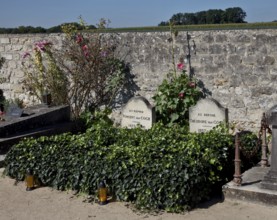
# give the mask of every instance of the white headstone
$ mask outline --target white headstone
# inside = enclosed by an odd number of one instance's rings
[[[146,98],[139,96],[138,97],[134,97],[130,99],[123,109],[122,114],[121,127],[133,128],[139,125],[146,129],[150,129],[155,121],[155,113],[151,105]]]
[[[196,133],[204,132],[208,131],[222,122],[227,122],[228,118],[228,116],[227,109],[223,108],[216,100],[205,98],[207,99],[202,99],[197,102],[197,104],[189,109],[189,118],[190,132],[198,132]]]

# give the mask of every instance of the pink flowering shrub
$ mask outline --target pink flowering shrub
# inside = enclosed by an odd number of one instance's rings
[[[182,71],[180,75],[175,77],[171,77],[171,80],[164,79],[162,83],[158,88],[157,92],[153,98],[155,103],[155,108],[157,115],[157,120],[162,121],[166,125],[171,126],[176,123],[182,125],[187,125],[188,119],[188,113],[189,107],[195,105],[201,94],[200,90],[196,86],[196,82],[194,78],[190,80],[184,69],[184,63],[178,63],[177,66],[178,71]]]
[[[42,96],[50,93],[52,97],[52,102],[55,104],[68,104],[66,86],[67,88],[67,78],[56,63],[52,50],[52,43],[48,41],[44,40],[35,43],[32,51],[27,51],[23,53],[22,58],[22,66],[25,76],[23,82],[24,87],[25,91],[30,93],[35,96],[38,100],[43,101]]]
[[[171,29],[171,37],[169,42],[171,43],[171,50],[173,69],[167,76],[168,78],[164,79],[162,83],[158,88],[156,93],[153,98],[154,99],[155,107],[156,112],[158,121],[162,121],[164,125],[172,126],[173,124],[188,125],[189,111],[190,107],[196,104],[202,93],[201,92],[197,85],[196,79],[189,77],[187,73],[186,74],[184,59],[180,58],[178,65],[175,64],[174,49],[174,44],[172,38],[177,35],[177,32]]]
[[[55,104],[68,104],[71,106],[73,117],[77,119],[85,109],[95,110],[102,106],[108,107],[116,96],[124,84],[127,68],[123,61],[119,59],[116,54],[116,42],[102,39],[102,35],[96,32],[92,33],[80,32],[71,25],[62,26],[65,34],[61,49],[55,49],[52,43],[47,41],[41,41],[34,44],[34,48],[32,52],[28,51],[23,54],[23,65],[26,78],[24,86],[33,92],[39,99],[42,93],[46,90],[50,93]]]

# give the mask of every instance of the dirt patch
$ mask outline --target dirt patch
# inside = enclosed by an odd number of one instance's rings
[[[0,220],[33,220],[37,219],[44,220],[126,220],[138,220],[142,219],[155,220],[229,220],[239,219],[242,220],[275,220],[277,215],[277,207],[267,206],[239,201],[229,200],[222,201],[218,200],[212,200],[206,203],[200,205],[198,209],[182,214],[161,213],[157,215],[144,214],[133,211],[127,203],[117,202],[113,202],[103,206],[93,203],[84,202],[85,197],[81,196],[76,196],[71,192],[62,192],[46,187],[40,188],[27,192],[25,185],[22,181],[15,185],[15,180],[1,176],[0,178]],[[3,169],[0,169],[0,176],[2,173]]]

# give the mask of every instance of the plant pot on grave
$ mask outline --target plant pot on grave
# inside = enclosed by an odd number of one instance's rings
[[[50,106],[52,101],[51,94],[47,93],[48,94],[43,94],[42,97],[42,103],[48,106]]]

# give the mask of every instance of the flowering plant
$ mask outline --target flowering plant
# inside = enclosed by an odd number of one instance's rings
[[[26,52],[22,55],[23,59],[22,65],[25,76],[23,83],[25,89],[35,95],[39,100],[43,101],[43,95],[49,93],[52,95],[54,104],[67,104],[66,83],[67,79],[57,64],[52,52],[52,43],[48,41],[44,40],[35,43],[32,52]]]
[[[157,120],[161,121],[166,125],[172,126],[175,123],[186,125],[188,121],[189,114],[189,107],[195,105],[201,94],[200,90],[197,87],[197,83],[196,79],[188,76],[186,72],[185,67],[184,59],[180,58],[179,62],[176,66],[174,54],[174,47],[172,37],[177,36],[177,32],[171,29],[171,37],[169,42],[171,42],[171,47],[173,70],[168,74],[166,79],[164,79],[162,83],[158,88],[157,92],[153,97],[155,104],[155,108],[157,115]]]
[[[189,107],[195,105],[201,94],[198,88],[197,89],[197,84],[195,79],[190,80],[184,68],[184,63],[181,62],[177,65],[177,69],[182,73],[180,75],[172,78],[171,80],[165,79],[159,87],[157,92],[153,98],[155,102],[155,109],[157,113],[157,119],[170,126],[176,123],[183,125],[186,125],[188,117],[188,113]]]
[[[124,84],[125,74],[128,69],[122,60],[118,59],[116,53],[116,42],[108,39],[103,40],[101,34],[97,32],[93,33],[87,33],[83,31],[79,31],[78,28],[71,24],[68,24],[61,27],[66,36],[63,40],[61,48],[55,49],[50,42],[44,41],[36,43],[32,55],[26,52],[23,56],[30,59],[28,64],[23,62],[23,67],[25,67],[25,76],[26,74],[25,86],[30,86],[30,89],[34,88],[35,94],[38,98],[45,86],[50,93],[55,104],[70,104],[73,118],[78,118],[84,109],[94,110],[102,106],[109,106]],[[81,21],[85,30],[86,27],[83,21]],[[100,26],[103,28],[103,21]]]

